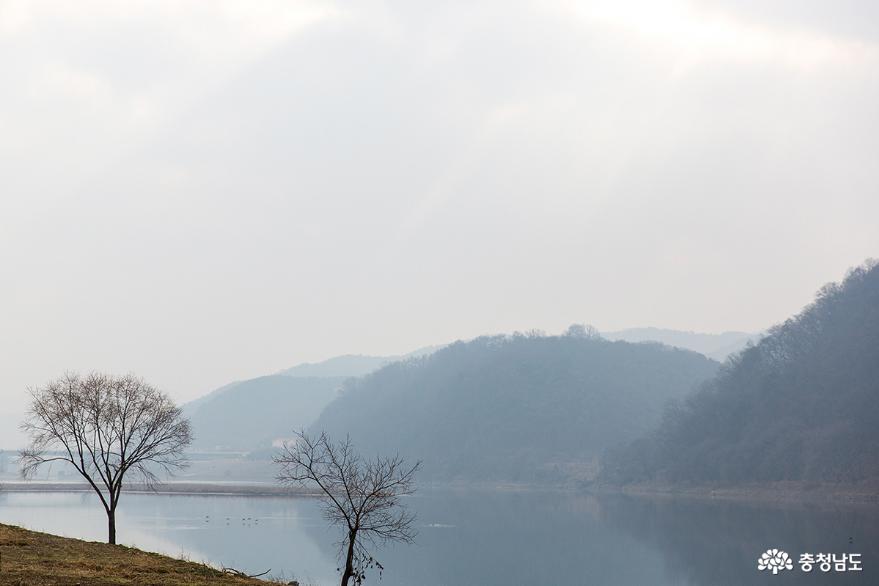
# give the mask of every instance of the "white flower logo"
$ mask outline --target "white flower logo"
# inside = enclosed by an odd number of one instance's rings
[[[792,562],[786,552],[774,548],[768,550],[761,555],[757,562],[757,569],[761,571],[767,570],[771,570],[774,576],[780,571],[793,569]]]

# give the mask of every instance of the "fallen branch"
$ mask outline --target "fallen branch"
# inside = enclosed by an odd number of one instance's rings
[[[237,577],[248,578],[255,578],[263,576],[267,574],[271,571],[271,568],[261,573],[251,575],[231,567],[222,567],[223,573],[229,574]]]

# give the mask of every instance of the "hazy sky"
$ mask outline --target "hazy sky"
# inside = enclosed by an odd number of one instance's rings
[[[704,331],[761,330],[800,309],[818,288],[879,251],[879,4],[866,1],[659,1],[278,2],[53,2],[0,0],[0,392],[3,414],[17,418],[27,388],[72,369],[136,372],[184,401],[222,384],[342,353],[401,353],[420,346],[483,334],[537,328],[555,332],[576,321],[607,329],[647,325]]]

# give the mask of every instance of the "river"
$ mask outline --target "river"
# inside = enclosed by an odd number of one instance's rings
[[[750,504],[707,500],[676,500],[545,492],[423,490],[406,501],[418,514],[418,536],[415,544],[377,549],[377,558],[385,568],[380,581],[377,572],[368,573],[367,583],[389,586],[485,586],[586,584],[632,586],[786,584],[879,584],[879,507],[866,505]],[[334,542],[339,535],[324,522],[316,498],[141,494],[126,494],[121,502],[117,521],[119,543],[253,573],[271,570],[270,575],[317,586],[337,584]],[[95,495],[84,493],[0,492],[0,522],[76,538],[104,540],[106,520]],[[803,553],[860,554],[860,570],[822,572],[818,564],[807,574],[797,562]],[[757,569],[757,557],[770,547],[788,551],[794,567],[775,574]]]

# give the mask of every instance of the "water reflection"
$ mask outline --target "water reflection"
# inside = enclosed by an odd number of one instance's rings
[[[560,493],[422,491],[408,501],[417,510],[420,534],[415,545],[379,551],[378,559],[387,567],[380,583],[388,586],[596,584],[629,585],[874,584],[879,512],[875,507],[836,507],[748,505],[725,502],[670,500]],[[142,495],[129,494],[123,499],[119,513],[119,541],[151,550],[259,573],[271,567],[273,574],[320,586],[336,583],[336,534],[327,528],[316,501],[309,499]],[[104,539],[105,519],[95,496],[82,494],[0,493],[0,521],[59,534],[95,540]],[[795,571],[774,576],[756,571],[756,557],[768,547],[780,547],[796,556],[803,552],[862,552],[864,572],[845,574]],[[379,583],[374,574],[367,583]]]
[[[620,528],[663,556],[667,582],[718,586],[750,584],[877,584],[876,556],[879,533],[879,510],[875,505],[785,504],[748,504],[719,501],[700,501],[617,497],[602,499],[603,516],[608,525]],[[862,553],[864,571],[823,573],[816,569],[809,573],[802,572],[796,563],[800,553]],[[756,571],[756,558],[770,546],[790,553],[794,561],[794,570],[773,575]]]

